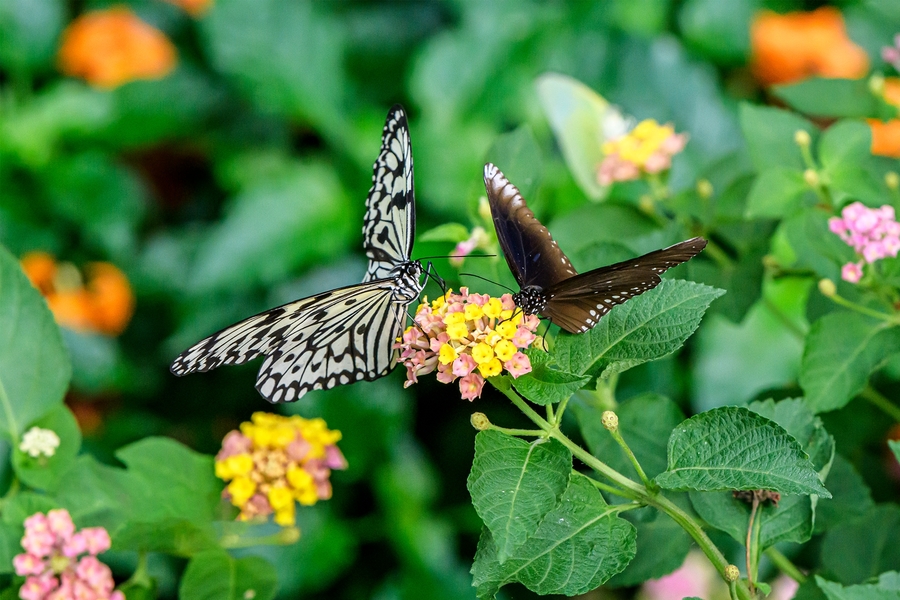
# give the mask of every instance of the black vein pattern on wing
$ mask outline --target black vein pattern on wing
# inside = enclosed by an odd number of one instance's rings
[[[407,119],[402,107],[398,105],[391,109],[383,130],[381,151],[374,164],[372,185],[367,196],[365,217],[363,229],[364,249],[371,262],[364,281],[386,278],[397,264],[408,260],[412,250],[415,228],[413,165]]]

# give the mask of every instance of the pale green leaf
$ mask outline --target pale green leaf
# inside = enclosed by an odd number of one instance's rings
[[[539,349],[529,349],[525,351],[531,362],[532,366],[531,372],[512,380],[512,384],[520,394],[532,402],[541,405],[545,405],[558,402],[570,397],[590,380],[589,376],[576,375],[553,367],[551,355]]]
[[[900,600],[900,573],[893,571],[880,574],[877,583],[845,586],[835,582],[828,581],[818,575],[815,576],[816,583],[825,594],[829,600]]]
[[[747,199],[745,214],[748,219],[763,218],[776,218],[785,216],[794,212],[801,208],[804,195],[812,192],[812,188],[807,184],[801,171],[795,168],[781,167],[775,167],[764,171],[755,179]]]
[[[888,444],[898,462],[900,462],[900,441],[894,440],[888,440]]]
[[[195,600],[270,600],[275,597],[277,586],[277,574],[273,565],[261,557],[251,556],[236,559],[223,550],[216,549],[199,553],[192,558],[184,572],[179,589],[179,597]]]
[[[838,525],[825,533],[820,550],[820,571],[824,577],[838,581],[846,585],[863,583],[888,570],[897,568],[900,563],[900,544],[896,543],[900,536],[900,507],[894,504],[883,504],[873,508],[864,516]]]
[[[422,242],[448,242],[457,243],[466,240],[469,236],[469,231],[464,225],[457,223],[444,223],[425,232],[417,236],[417,241]]]
[[[791,112],[776,108],[743,103],[740,107],[740,124],[745,137],[750,157],[757,170],[761,172],[773,167],[793,167],[799,169],[805,168],[800,149],[794,141],[795,133],[800,130],[806,131],[814,140],[817,130],[813,124]]]

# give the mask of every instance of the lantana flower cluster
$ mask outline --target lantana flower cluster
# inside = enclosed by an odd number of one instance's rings
[[[900,72],[900,33],[894,35],[892,46],[886,46],[882,48],[881,53],[882,59],[893,66],[896,71]]]
[[[341,470],[347,468],[347,462],[335,444],[341,439],[341,432],[327,429],[325,421],[319,418],[308,420],[298,416],[288,417],[256,411],[250,421],[242,423],[239,430],[234,430],[225,435],[222,448],[215,459],[215,475],[228,482],[222,496],[241,509],[238,520],[265,518],[274,513],[274,521],[283,526],[293,526],[296,521],[296,503],[306,506],[314,505],[317,501],[329,499],[333,493],[329,479],[332,469]]]
[[[687,134],[676,134],[672,125],[660,125],[656,120],[648,119],[639,123],[628,133],[618,138],[605,142],[603,146],[604,159],[598,168],[598,180],[601,185],[609,185],[613,183],[639,179],[642,175],[659,173],[670,168],[672,157],[682,151],[687,142]]]
[[[845,264],[842,268],[841,276],[844,280],[856,284],[862,277],[864,263],[870,264],[880,259],[897,256],[900,249],[900,224],[896,221],[894,208],[888,204],[876,209],[869,208],[859,202],[854,202],[843,209],[840,217],[829,218],[829,228],[856,251],[862,260]]]
[[[501,374],[505,369],[514,379],[531,371],[532,367],[529,359],[522,351],[530,346],[537,338],[535,333],[540,321],[535,315],[525,315],[516,307],[510,294],[495,298],[485,294],[472,294],[464,287],[456,294],[449,291],[432,302],[421,304],[417,309],[413,326],[408,327],[395,346],[400,350],[400,359],[407,368],[406,387],[418,382],[418,377],[436,370],[438,381],[448,384],[458,380],[462,399],[473,400],[480,397],[486,378]]]
[[[25,519],[25,533],[20,543],[26,552],[13,557],[13,564],[16,574],[27,578],[19,591],[19,597],[25,600],[69,600],[80,599],[103,600],[125,600],[122,591],[113,591],[114,585],[111,570],[95,557],[110,548],[110,537],[103,527],[85,528],[77,532],[68,510],[58,509],[46,513],[36,513]]]

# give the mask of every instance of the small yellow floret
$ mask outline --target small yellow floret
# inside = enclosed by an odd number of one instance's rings
[[[284,527],[289,527],[295,525],[296,521],[295,511],[295,507],[292,502],[290,506],[275,512],[274,519],[275,523]]]
[[[513,322],[509,320],[505,320],[497,325],[495,329],[498,334],[507,339],[511,339],[515,334],[517,330],[517,326]]]
[[[439,356],[439,362],[444,365],[449,364],[456,360],[459,355],[456,349],[446,343],[440,347]]]
[[[313,485],[314,481],[312,475],[304,469],[296,465],[291,465],[288,469],[286,475],[288,483],[296,490],[303,490]]]
[[[476,304],[466,304],[464,312],[466,320],[470,320],[474,321],[482,317],[484,313],[481,307]]]
[[[287,447],[297,436],[297,429],[288,425],[279,425],[271,429],[271,442],[274,447],[282,449]]]
[[[226,479],[232,479],[236,477],[248,475],[252,470],[254,465],[252,457],[249,454],[244,453],[231,456],[224,460],[217,463],[217,476],[219,471],[218,465],[222,463],[222,472],[225,473],[221,478]]]
[[[478,369],[482,376],[486,378],[498,375],[502,369],[502,364],[499,359],[495,357],[489,361],[478,366]]]
[[[505,320],[510,318],[513,315],[514,311],[512,310],[507,309],[502,311],[501,312],[500,317]]]
[[[449,326],[450,325],[460,324],[465,322],[466,318],[464,312],[458,311],[459,312],[448,313],[444,318],[444,323]]]
[[[469,334],[469,330],[467,325],[463,322],[461,323],[455,323],[448,326],[446,332],[451,340],[464,340]],[[461,313],[453,313],[456,314],[463,314]]]
[[[493,347],[496,357],[501,361],[508,361],[517,351],[516,346],[511,342],[507,340],[501,340]]]
[[[280,485],[278,486],[273,486],[269,491],[267,495],[270,504],[275,511],[281,510],[294,503],[294,498],[292,493],[288,486]]]
[[[295,497],[300,504],[306,506],[313,506],[318,500],[318,494],[315,486],[311,486],[301,490],[300,490],[295,493]]]
[[[481,342],[472,349],[472,356],[476,363],[480,365],[490,362],[494,357],[494,352],[490,345],[483,342]]]
[[[231,497],[232,504],[239,507],[245,505],[254,494],[256,490],[256,485],[252,480],[247,477],[237,477],[226,488]]]
[[[502,310],[502,302],[497,298],[491,298],[482,308],[484,314],[490,318],[495,319],[501,316]]]

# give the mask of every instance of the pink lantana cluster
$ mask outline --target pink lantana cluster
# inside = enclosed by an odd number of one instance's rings
[[[883,47],[881,51],[882,59],[893,66],[896,71],[900,72],[900,32],[893,37],[893,45]]]
[[[536,315],[525,315],[517,309],[509,293],[495,299],[487,295],[469,293],[464,286],[457,295],[449,291],[429,304],[421,304],[416,311],[415,325],[409,327],[395,345],[400,351],[400,359],[407,368],[407,387],[418,382],[418,377],[436,370],[438,381],[448,384],[458,380],[462,399],[473,400],[480,397],[486,378],[501,374],[504,369],[515,378],[533,370],[529,358],[521,351],[529,347],[538,337],[534,333],[540,322]]]
[[[841,273],[843,280],[856,284],[862,278],[864,264],[888,257],[896,257],[900,248],[900,224],[896,221],[894,208],[888,204],[876,209],[869,208],[859,202],[855,202],[843,208],[841,216],[829,218],[829,228],[856,251],[862,260],[845,264]]]
[[[96,556],[110,548],[110,537],[103,527],[85,528],[77,532],[68,510],[58,509],[46,513],[36,513],[25,519],[25,534],[20,542],[26,552],[15,556],[12,562],[17,575],[28,577],[19,591],[19,597],[25,600],[125,600],[124,594],[120,591],[113,591],[114,583],[109,567],[99,561]]]
[[[672,157],[682,151],[687,142],[687,134],[676,134],[672,125],[661,125],[654,120],[648,119],[641,122],[626,134],[603,144],[604,159],[598,168],[598,180],[601,185],[609,185],[615,182],[637,180],[644,174],[654,174],[670,169]]]

